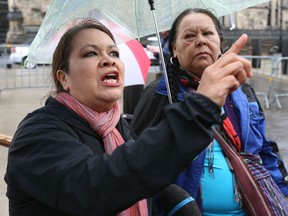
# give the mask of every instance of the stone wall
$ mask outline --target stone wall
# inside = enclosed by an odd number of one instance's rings
[[[47,11],[49,7],[52,2],[52,0],[8,0],[9,2],[9,7],[11,11],[15,3],[18,8],[21,12],[24,19],[23,21],[23,25],[25,32],[28,36],[26,37],[31,37],[35,36]]]
[[[261,30],[266,29],[268,25],[267,26],[268,19],[267,19],[269,11],[264,8],[258,8],[256,9],[248,9],[237,13],[236,23],[236,27],[240,29],[256,29]]]
[[[52,1],[50,0],[40,0],[42,1],[36,0],[22,0],[18,2],[19,8],[21,8],[21,10],[23,14],[24,20],[24,24],[27,26],[40,26],[43,19]]]

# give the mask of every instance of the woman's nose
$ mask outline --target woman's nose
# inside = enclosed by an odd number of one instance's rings
[[[110,66],[115,64],[115,61],[113,57],[112,59],[112,57],[108,55],[104,55],[101,60],[100,64],[102,65],[100,66]]]
[[[198,35],[197,38],[196,46],[200,46],[208,44],[207,43],[206,38],[202,35]]]

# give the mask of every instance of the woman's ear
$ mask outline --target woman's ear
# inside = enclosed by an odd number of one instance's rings
[[[67,74],[62,70],[58,70],[56,74],[57,74],[57,78],[59,82],[60,82],[62,86],[65,91],[69,92],[69,86],[67,78]]]
[[[177,52],[176,48],[175,43],[173,43],[171,44],[172,48],[173,56],[175,59],[177,56]]]

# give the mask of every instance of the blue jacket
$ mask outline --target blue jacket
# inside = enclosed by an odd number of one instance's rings
[[[266,138],[265,131],[266,122],[264,113],[252,87],[247,84],[244,84],[231,94],[228,98],[224,107],[231,107],[231,103],[234,105],[232,111],[228,109],[226,113],[236,130],[241,140],[242,144],[244,150],[254,154],[259,154],[263,160],[263,164],[270,173],[272,177],[286,197],[288,194],[288,186],[284,178],[285,178],[279,168],[279,159],[273,151],[272,144],[274,142]],[[167,92],[164,78],[162,76],[162,79],[154,81],[146,87],[140,100],[136,106],[132,123],[132,126],[137,134],[140,134],[144,127],[156,125],[159,120],[164,117],[161,113],[161,109],[167,103]],[[198,192],[202,173],[204,167],[205,151],[203,151],[190,165],[188,168],[179,175],[175,183],[187,191],[194,199],[198,200],[200,196]],[[178,99],[183,101],[183,92],[186,91],[184,87],[180,85],[180,90],[178,94]]]
[[[279,157],[273,152],[272,143],[273,142],[266,137],[266,122],[265,115],[253,89],[250,85],[244,84],[231,94],[226,101],[224,107],[231,107],[230,101],[233,105],[233,110],[235,113],[237,118],[233,118],[231,112],[225,112],[234,125],[239,125],[239,128],[235,130],[240,138],[243,150],[253,154],[258,154],[261,156],[264,167],[268,170],[274,180],[285,196],[288,196],[288,185],[284,178],[285,178],[279,168]],[[200,156],[193,162],[189,168],[180,175],[176,182],[178,184],[188,191],[196,199],[197,195],[197,191],[194,187],[200,185],[201,173],[203,169],[205,156],[205,151],[203,151]],[[178,98],[182,100],[184,88],[181,86]],[[193,169],[193,176],[191,173]]]
[[[287,176],[283,176],[279,168],[279,160],[278,156],[274,153],[272,148],[273,142],[266,137],[266,121],[265,116],[260,104],[257,99],[255,94],[252,88],[247,84],[233,92],[231,96],[231,101],[233,105],[235,111],[239,118],[240,134],[238,131],[238,136],[240,137],[243,148],[243,150],[249,152],[253,154],[258,154],[261,156],[264,167],[268,170],[272,177],[286,197],[288,194],[288,187],[287,182],[283,179]]]

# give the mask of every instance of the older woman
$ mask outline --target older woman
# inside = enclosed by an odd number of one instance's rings
[[[187,9],[180,14],[175,20],[170,31],[170,50],[172,55],[168,69],[169,73],[169,81],[173,102],[182,101],[185,92],[194,93],[198,92],[201,87],[201,83],[206,81],[205,73],[212,71],[219,75],[224,73],[239,64],[240,57],[229,51],[224,54],[221,53],[221,43],[223,39],[223,35],[221,25],[219,21],[210,11],[203,9]],[[197,201],[199,207],[203,208],[203,215],[245,215],[245,211],[235,176],[232,173],[220,146],[215,139],[209,146],[209,147],[198,156],[185,171],[180,174],[176,182],[179,185],[189,192]],[[253,90],[249,85],[245,83],[239,88],[227,97],[223,110],[232,122],[234,135],[238,135],[241,145],[241,150],[257,155],[261,155],[264,164],[284,194],[288,196],[288,186],[278,167],[276,155],[272,153],[270,142],[265,136],[265,117],[260,105]],[[136,133],[140,135],[144,128],[155,125],[164,118],[163,107],[168,104],[167,91],[164,78],[162,78],[154,81],[146,88],[135,110],[132,125]],[[206,90],[222,93],[221,89],[208,86]],[[278,199],[283,199],[283,194],[279,191]],[[197,144],[197,140],[191,139],[191,144]],[[228,134],[232,131],[226,131]]]
[[[118,101],[122,94],[124,83],[124,68],[114,38],[109,30],[100,23],[90,20],[84,20],[67,31],[62,37],[54,53],[52,65],[52,73],[56,90],[46,101],[45,106],[28,114],[20,124],[13,138],[9,152],[7,169],[5,180],[8,186],[7,193],[9,200],[10,216],[80,215],[100,215],[104,216],[115,215],[145,216],[150,214],[150,206],[145,199],[158,193],[173,182],[176,177],[211,141],[213,136],[211,126],[219,121],[220,115],[220,108],[223,104],[228,93],[235,89],[251,75],[245,61],[239,60],[237,68],[219,76],[212,71],[206,74],[206,81],[201,84],[197,95],[188,95],[183,102],[165,107],[166,118],[156,127],[147,130],[134,142],[135,137],[128,124],[120,115],[120,106]],[[236,52],[244,46],[246,39],[242,39],[230,50]],[[208,86],[222,91],[206,91]],[[193,145],[189,143],[191,139],[197,140],[197,144]]]

